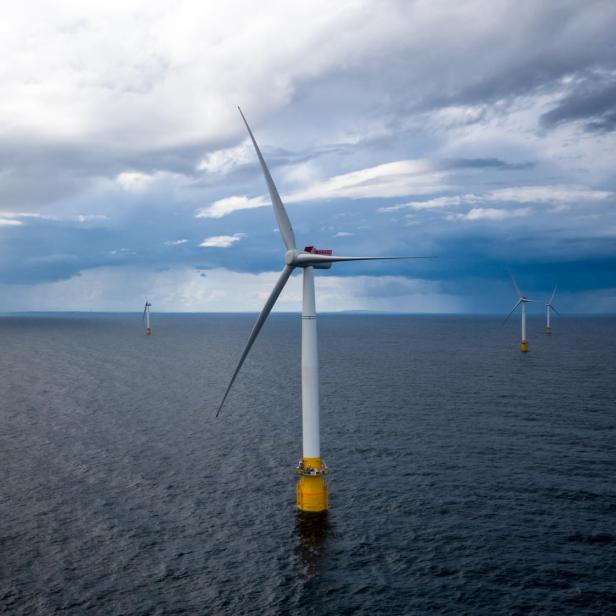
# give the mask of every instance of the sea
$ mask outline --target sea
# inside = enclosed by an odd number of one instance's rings
[[[314,517],[295,511],[295,467],[301,455],[300,319],[298,314],[272,314],[250,354],[218,419],[215,413],[256,315],[152,315],[153,336],[146,337],[140,315],[73,314],[4,316],[0,318],[0,613],[15,615],[228,615],[598,614],[616,614],[616,317],[555,316],[552,335],[545,335],[542,317],[528,319],[529,353],[519,352],[519,319],[485,316],[428,316],[337,314],[319,315],[322,456],[330,469],[328,514]]]

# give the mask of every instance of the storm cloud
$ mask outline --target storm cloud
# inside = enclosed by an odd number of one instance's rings
[[[568,122],[580,121],[586,130],[600,132],[606,132],[616,130],[616,66],[615,69],[607,74],[600,73],[582,77],[572,81],[568,88],[568,92],[554,108],[540,117],[543,127],[550,128]]]
[[[601,310],[616,310],[616,296],[607,281],[615,279],[616,183],[613,172],[616,118],[616,4],[606,1],[571,2],[495,1],[275,2],[262,5],[237,0],[221,3],[185,2],[178,6],[149,1],[76,3],[25,1],[5,9],[0,27],[0,51],[5,61],[0,84],[0,292],[11,295],[10,309],[35,309],[36,289],[44,289],[50,306],[61,306],[63,297],[89,296],[88,285],[112,285],[130,278],[148,280],[154,297],[159,278],[171,310],[174,275],[183,298],[175,308],[190,309],[191,271],[202,284],[219,284],[223,277],[201,278],[199,272],[226,272],[227,309],[247,309],[237,298],[247,280],[266,282],[281,266],[282,247],[258,164],[236,106],[242,105],[288,207],[299,242],[333,248],[340,253],[439,255],[439,260],[421,265],[357,264],[324,275],[323,282],[332,298],[336,288],[351,294],[357,309],[389,306],[366,299],[376,292],[391,298],[391,309],[478,310],[487,302],[508,304],[507,268],[518,268],[531,288],[552,288],[556,277],[573,310],[585,306],[584,297],[602,292]],[[195,300],[193,309],[219,305]],[[97,300],[105,308],[104,292]]]

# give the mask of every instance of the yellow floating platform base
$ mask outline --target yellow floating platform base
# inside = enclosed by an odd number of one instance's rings
[[[322,512],[328,510],[328,489],[327,482],[324,475],[328,473],[328,469],[322,463],[321,458],[303,458],[300,462],[297,472],[300,476],[296,486],[296,503],[299,510],[306,512]]]
[[[524,340],[525,341],[521,341],[520,346],[520,350],[523,354],[524,353],[528,352],[528,342]]]
[[[550,327],[546,327],[545,329],[545,333],[547,334],[551,334],[552,332],[552,328]]]
[[[146,328],[146,332],[145,332],[147,336],[150,336],[152,333],[152,329],[150,328]]]

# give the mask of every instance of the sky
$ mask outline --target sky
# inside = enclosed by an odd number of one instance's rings
[[[300,245],[333,249],[335,254],[436,256],[430,260],[339,264],[317,276],[317,308],[322,311],[355,310],[433,313],[507,313],[517,299],[507,273],[512,271],[525,294],[544,301],[558,284],[555,304],[563,313],[616,313],[616,3],[609,0],[361,1],[135,1],[23,0],[3,7],[0,36],[0,312],[43,310],[140,311],[147,295],[156,311],[258,311],[282,270],[284,250],[257,159],[236,106],[244,111],[280,191]],[[301,304],[300,276],[295,274],[278,301],[278,310],[297,311]]]

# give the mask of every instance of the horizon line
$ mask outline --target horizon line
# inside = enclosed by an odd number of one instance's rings
[[[318,315],[371,315],[412,316],[493,316],[502,317],[504,313],[498,312],[417,312],[366,310],[351,310],[329,311],[319,311]],[[65,314],[86,315],[140,315],[142,310],[25,310],[21,311],[0,311],[0,318],[8,316],[47,315],[61,315]],[[156,311],[151,314],[161,316],[172,315],[259,315],[259,310],[245,311]],[[565,317],[574,316],[616,316],[616,312],[574,312],[560,315]],[[301,315],[301,310],[297,310],[272,312],[272,315]],[[528,314],[529,318],[543,316],[543,314]]]

